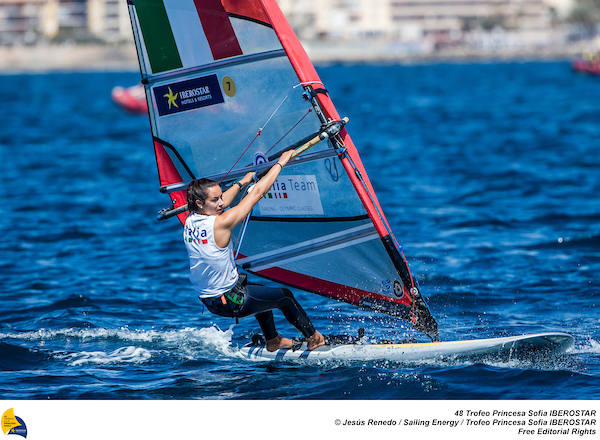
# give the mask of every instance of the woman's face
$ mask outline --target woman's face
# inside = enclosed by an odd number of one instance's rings
[[[224,203],[222,197],[222,191],[219,185],[211,186],[207,191],[207,197],[204,203],[200,209],[200,213],[206,215],[219,215],[223,213],[224,207]],[[201,202],[196,201],[197,205]]]

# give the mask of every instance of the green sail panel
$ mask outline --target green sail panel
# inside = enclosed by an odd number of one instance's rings
[[[160,0],[136,0],[135,4],[138,18],[144,42],[152,71],[156,73],[182,68],[183,66],[164,3]]]

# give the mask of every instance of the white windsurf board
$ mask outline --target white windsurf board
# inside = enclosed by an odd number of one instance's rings
[[[573,337],[564,333],[538,333],[518,336],[458,341],[396,344],[345,344],[320,346],[311,351],[307,350],[305,341],[298,349],[282,349],[272,352],[267,351],[265,346],[259,343],[249,343],[240,349],[241,354],[249,360],[305,360],[309,361],[329,359],[356,361],[383,360],[403,362],[410,362],[461,357],[469,357],[503,355],[515,355],[526,352],[531,353],[558,354],[565,352],[573,343]]]

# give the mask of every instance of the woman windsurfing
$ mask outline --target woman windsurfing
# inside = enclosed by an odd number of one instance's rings
[[[190,279],[200,299],[206,306],[210,312],[220,316],[240,318],[251,315],[255,316],[264,334],[268,351],[292,347],[292,341],[279,335],[275,327],[272,310],[277,308],[281,310],[288,321],[301,332],[306,339],[308,351],[325,344],[323,335],[315,330],[309,318],[288,288],[272,288],[254,284],[245,284],[246,277],[239,274],[235,264],[231,236],[234,228],[246,218],[255,206],[270,189],[281,171],[291,158],[295,150],[290,150],[283,153],[273,167],[259,180],[248,194],[235,206],[226,210],[243,187],[252,182],[254,173],[248,173],[240,181],[236,181],[229,189],[223,192],[217,182],[209,179],[195,179],[189,185],[187,191],[188,208],[190,213],[186,220],[184,231],[184,239],[190,260]]]

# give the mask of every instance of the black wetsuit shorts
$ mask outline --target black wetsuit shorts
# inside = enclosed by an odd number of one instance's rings
[[[315,332],[313,325],[305,312],[295,298],[290,290],[285,288],[275,288],[254,284],[238,283],[234,289],[221,297],[202,300],[210,312],[222,316],[240,318],[254,314],[267,340],[277,337],[278,333],[275,327],[272,309],[280,309],[287,320],[306,337],[312,336]]]

